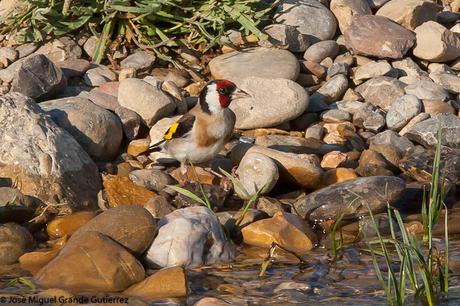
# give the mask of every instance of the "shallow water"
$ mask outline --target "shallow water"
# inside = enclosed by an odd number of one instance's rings
[[[335,262],[329,261],[328,250],[324,248],[317,248],[305,257],[307,263],[300,265],[295,257],[282,251],[275,251],[275,259],[268,269],[263,277],[259,277],[260,265],[267,254],[267,250],[254,247],[245,247],[240,249],[240,254],[235,263],[231,265],[218,267],[207,267],[187,272],[190,291],[189,296],[185,299],[173,299],[151,302],[150,305],[192,305],[202,297],[217,297],[233,305],[386,305],[386,297],[375,275],[371,256],[361,251],[356,245],[345,249],[341,258]],[[441,301],[436,305],[460,305],[460,272],[460,241],[460,237],[456,237],[450,241],[450,259],[453,267],[450,283],[449,300]],[[11,267],[0,272],[0,297],[4,294],[11,295],[26,296],[34,292],[22,285],[15,285],[5,288],[5,284],[14,277],[22,276],[23,272],[18,267]],[[413,302],[412,298],[408,296],[408,305],[424,305],[419,302]],[[135,300],[130,300],[130,305],[141,305]]]
[[[206,269],[200,272],[190,272],[189,277],[191,293],[187,303],[192,303],[206,296],[218,297],[234,305],[377,305],[387,305],[385,294],[375,275],[371,256],[360,252],[358,247],[352,247],[345,250],[342,258],[335,263],[329,262],[326,249],[317,249],[305,257],[308,263],[302,266],[294,263],[276,263],[270,267],[263,278],[258,278],[261,260],[254,255],[264,256],[267,251],[260,250],[258,255],[254,249],[240,257],[239,263],[235,264],[232,269]],[[450,282],[449,300],[441,301],[437,305],[460,305],[460,286],[456,286],[460,282],[460,277],[453,271]],[[450,242],[450,261],[460,263],[460,236]],[[407,305],[423,305],[419,301],[415,303],[409,295]],[[289,261],[289,258],[281,258],[278,262]]]

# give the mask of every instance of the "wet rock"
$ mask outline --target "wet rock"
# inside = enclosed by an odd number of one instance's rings
[[[283,0],[278,8],[275,18],[275,22],[288,25],[295,26],[300,33],[308,35],[308,38],[311,43],[324,40],[332,39],[336,32],[337,24],[335,17],[326,7],[319,2],[314,0],[306,0],[299,2],[291,0]]]
[[[386,121],[388,128],[394,130],[398,131],[407,124],[410,120],[421,112],[422,108],[422,103],[416,96],[410,95],[404,95],[397,99],[391,106],[388,112],[386,117]]]
[[[70,78],[75,77],[79,77],[83,76],[85,72],[91,68],[91,63],[88,61],[84,59],[80,59],[70,58],[72,59],[68,59],[61,62],[57,62],[56,64],[62,71],[65,77]]]
[[[156,225],[154,220],[150,213],[144,208],[139,206],[129,205],[109,209],[100,214],[92,219],[77,230],[69,241],[69,242],[81,235],[88,232],[99,232],[109,237],[135,254],[141,254],[149,247],[153,240],[156,230]]]
[[[66,236],[71,236],[79,228],[96,216],[96,213],[91,211],[85,211],[83,212],[79,212],[72,214],[66,216],[58,217],[49,222],[47,226],[47,232],[50,237],[55,238],[60,238]]]
[[[294,203],[294,207],[301,216],[312,221],[332,219],[340,215],[341,213],[345,213],[345,218],[352,217],[352,218],[368,214],[368,206],[374,214],[382,212],[386,209],[388,203],[391,205],[397,201],[402,195],[405,188],[405,184],[403,180],[397,177],[377,176],[354,179],[332,185],[314,192],[305,196]]]
[[[124,291],[123,293],[128,296],[135,296],[140,297],[146,300],[152,300],[164,298],[178,298],[187,296],[187,281],[185,271],[182,267],[172,267],[166,268],[157,271],[139,283],[133,285]]]
[[[15,76],[12,84],[11,91],[18,92],[35,99],[42,101],[52,97],[65,88],[66,81],[61,70],[57,67],[44,55],[33,55],[22,61],[21,65]]]
[[[233,100],[230,107],[236,115],[236,121],[235,128],[242,129],[249,129],[275,126],[281,124],[297,117],[305,111],[308,106],[308,94],[301,86],[292,81],[284,79],[266,79],[255,77],[248,77],[242,81],[239,87],[250,95],[250,97]],[[277,88],[276,92],[273,88]]]
[[[405,94],[404,87],[405,89],[405,84],[393,78],[384,76],[371,79],[356,88],[356,91],[362,95],[366,101],[387,111],[389,110],[394,101]]]
[[[441,86],[431,81],[422,80],[416,83],[406,86],[404,89],[407,94],[413,95],[422,100],[428,99],[429,100],[436,100],[445,101],[449,99],[449,93]]]
[[[456,59],[460,53],[460,38],[443,26],[433,21],[429,21],[419,26],[415,30],[417,41],[413,53],[417,57],[432,62],[447,62]]]
[[[97,161],[111,160],[118,154],[123,136],[122,127],[118,118],[112,113],[93,103],[87,99],[78,97],[74,97],[55,100],[47,101],[40,104],[41,108],[46,111],[57,125],[69,132],[93,159]]]
[[[319,63],[328,57],[332,58],[336,57],[339,51],[339,47],[335,40],[325,40],[314,44],[307,49],[304,55],[305,60],[314,62]]]
[[[355,170],[348,168],[336,168],[334,169],[330,169],[324,172],[322,179],[322,187],[330,186],[331,185],[349,180],[357,178],[358,176],[355,171]]]
[[[442,6],[432,2],[423,0],[391,0],[381,7],[376,13],[376,15],[386,17],[394,21],[408,29],[413,30],[420,25],[428,21],[436,20],[436,15],[442,10]]]
[[[174,179],[168,174],[163,171],[154,169],[143,169],[137,170],[130,172],[129,179],[136,184],[154,192],[159,192],[164,189],[168,185],[172,185],[177,183],[175,179]]]
[[[26,253],[19,257],[19,261],[21,268],[26,270],[30,272],[34,275],[42,268],[58,255],[60,251],[60,248],[56,247],[51,249],[42,249],[35,251]]]
[[[203,206],[195,206],[176,210],[163,218],[158,223],[159,229],[158,234],[148,252],[146,258],[149,264],[155,264],[164,267],[176,266],[177,265],[190,268],[205,265],[231,262],[235,255],[232,244],[228,241],[216,216],[211,210]]]
[[[357,67],[353,74],[353,80],[356,82],[354,83],[381,76],[389,76],[393,71],[391,65],[386,61],[372,61],[364,65]]]
[[[334,14],[337,19],[339,26],[341,32],[344,33],[350,25],[353,15],[372,15],[372,12],[366,0],[331,0],[330,5],[330,9]]]
[[[449,113],[454,114],[455,112],[454,108],[448,103],[444,101],[440,100],[432,100],[426,99],[424,100],[423,101],[423,106],[425,113],[431,116],[432,117],[434,117],[439,114],[445,113]]]
[[[47,288],[60,288],[69,290],[73,292],[106,292],[123,290],[131,285],[140,281],[145,278],[145,271],[141,264],[124,248],[120,245],[101,233],[89,231],[70,240],[56,258],[55,258],[39,271],[35,277],[40,286]]]
[[[231,153],[234,164],[237,164],[247,152],[251,152],[260,153],[265,155],[276,161],[280,174],[280,179],[297,184],[298,185],[305,188],[315,188],[320,182],[322,170],[319,166],[319,161],[311,159],[305,158],[301,155],[292,153],[287,153],[257,145],[253,146],[245,144],[240,144],[233,148]]]
[[[387,18],[379,16],[367,15],[354,15],[351,23],[347,30],[344,34],[345,38],[345,43],[348,49],[358,54],[369,56],[373,56],[381,58],[387,58],[398,59],[402,58],[415,43],[415,34]]]
[[[299,32],[296,27],[288,25],[280,24],[273,24],[264,28],[264,31],[269,37],[268,41],[275,46],[281,46],[286,48],[292,52],[304,52],[309,46],[309,44],[307,36]]]
[[[329,104],[338,100],[342,97],[348,88],[348,80],[346,76],[340,74],[333,77],[321,86],[311,97],[311,103],[316,103],[316,101],[323,102]]]
[[[73,137],[55,124],[34,101],[18,93],[12,93],[0,97],[0,127],[3,132],[0,135],[0,143],[2,147],[0,151],[0,177],[10,178],[21,182],[20,187],[21,192],[51,203],[68,203],[59,207],[63,210],[70,209],[81,209],[86,206],[91,206],[97,204],[97,193],[101,188],[98,170],[94,163]]]
[[[441,86],[448,91],[455,94],[459,94],[460,92],[460,77],[454,74],[446,73],[438,73],[434,72],[436,73],[430,73],[430,78],[436,83]]]
[[[107,67],[102,65],[90,69],[85,72],[83,79],[86,85],[91,86],[99,86],[107,82],[109,82],[117,80],[117,78],[116,74]]]
[[[435,147],[437,143],[437,135],[438,125],[440,125],[442,138],[441,139],[441,144],[453,148],[460,148],[460,118],[453,114],[441,114],[436,117],[417,123],[404,135],[411,140],[420,144],[426,147]]]
[[[278,168],[274,161],[265,155],[258,153],[247,153],[242,159],[239,165],[236,173],[238,176],[245,190],[241,190],[238,186],[234,186],[236,192],[241,199],[248,199],[260,190],[262,190],[259,194],[268,194],[277,183],[279,176]]]
[[[271,218],[257,221],[243,228],[242,231],[244,243],[260,247],[270,248],[273,242],[277,243],[286,249],[301,255],[308,253],[313,247],[317,238],[307,223],[300,219],[297,215],[286,213],[278,212]]]
[[[212,297],[206,297],[199,300],[199,301],[194,304],[194,306],[225,306],[232,305],[221,299]]]
[[[156,56],[152,53],[144,51],[137,51],[126,58],[120,62],[120,67],[123,68],[132,68],[136,70],[137,71],[143,71],[148,69],[151,68],[156,59]]]
[[[29,251],[34,247],[34,241],[32,235],[24,228],[14,223],[8,223],[0,225],[0,265],[8,265],[13,264],[17,262],[20,256]]]
[[[117,176],[113,175],[108,175],[103,178],[103,185],[105,190],[108,203],[110,207],[116,207],[122,205],[143,205],[157,194],[153,192],[132,182],[128,177]]]
[[[120,105],[139,114],[148,126],[152,126],[154,124],[160,119],[173,114],[176,107],[173,99],[158,86],[154,86],[140,79],[126,79],[120,82],[118,92],[118,100]]]
[[[251,77],[274,79],[278,78],[292,80],[296,80],[299,72],[299,64],[295,56],[288,51],[275,49],[261,48],[251,48],[233,52],[222,55],[216,57],[209,62],[209,68],[214,79],[230,79],[238,85],[246,78]]]

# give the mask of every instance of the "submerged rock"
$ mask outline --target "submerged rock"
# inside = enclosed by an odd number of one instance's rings
[[[272,218],[260,220],[250,224],[242,229],[244,241],[247,244],[261,247],[270,248],[273,242],[277,243],[281,246],[300,255],[306,254],[314,247],[317,238],[307,223],[296,215],[287,213],[277,212]]]
[[[154,264],[163,267],[169,267],[178,265],[189,268],[212,264],[227,263],[232,261],[235,256],[234,248],[230,241],[228,241],[216,216],[208,207],[199,206],[175,210],[167,215],[158,222],[159,229],[158,234],[146,255],[146,259],[149,264]]]
[[[129,296],[135,296],[140,297],[146,300],[153,300],[163,298],[176,298],[185,297],[187,294],[187,281],[185,271],[182,267],[171,267],[159,270],[142,281],[130,287],[126,290],[123,293]]]

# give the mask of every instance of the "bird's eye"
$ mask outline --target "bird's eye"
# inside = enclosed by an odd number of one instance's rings
[[[219,94],[224,94],[222,95],[226,94],[226,89],[222,87],[223,88],[219,88],[218,91]]]

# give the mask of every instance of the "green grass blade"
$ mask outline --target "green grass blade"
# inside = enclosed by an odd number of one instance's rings
[[[189,198],[201,204],[210,208],[206,202],[190,191],[184,188],[180,187],[176,185],[167,185],[167,187],[168,187]]]

